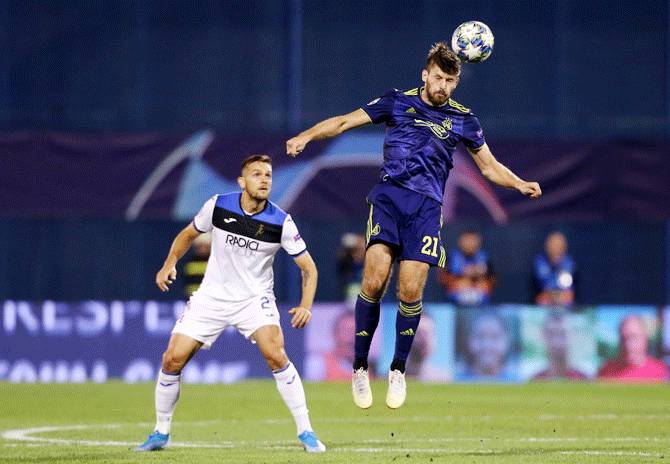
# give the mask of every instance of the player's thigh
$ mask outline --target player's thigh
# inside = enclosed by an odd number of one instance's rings
[[[423,292],[430,267],[429,263],[411,260],[404,260],[399,263],[398,282],[398,293],[401,300],[408,303],[417,301],[422,299]]]
[[[173,333],[170,338],[167,349],[163,356],[163,365],[164,369],[170,369],[171,373],[176,368],[181,369],[195,354],[202,346],[204,344],[182,333]]]

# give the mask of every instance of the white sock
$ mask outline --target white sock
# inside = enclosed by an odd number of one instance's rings
[[[155,398],[156,416],[157,420],[155,430],[162,434],[169,434],[172,417],[180,394],[181,374],[167,373],[162,370],[159,373],[155,391]]]
[[[301,379],[296,369],[290,361],[289,364],[284,368],[273,372],[277,385],[278,390],[293,416],[295,420],[297,429],[297,434],[299,435],[306,431],[312,431],[307,408],[305,395]]]

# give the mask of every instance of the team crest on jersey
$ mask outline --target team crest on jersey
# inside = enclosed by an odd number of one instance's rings
[[[255,234],[255,236],[258,236],[263,233],[264,229],[264,224],[260,224],[258,231]]]
[[[447,118],[442,125],[429,121],[425,121],[418,119],[414,120],[416,126],[420,126],[429,127],[436,136],[441,139],[446,139],[450,136],[448,130],[451,129],[451,119]]]

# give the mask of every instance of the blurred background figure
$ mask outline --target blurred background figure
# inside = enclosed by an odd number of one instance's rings
[[[193,241],[191,255],[185,263],[183,268],[184,290],[186,298],[189,298],[199,287],[202,281],[207,265],[211,250],[211,231],[200,235]]]
[[[330,352],[323,353],[322,358],[325,365],[325,375],[324,380],[329,381],[350,381],[352,374],[352,365],[354,357],[355,325],[355,316],[353,310],[347,310],[336,318],[332,326],[332,334],[334,342],[334,347]],[[372,367],[370,371],[372,377],[375,371],[375,361],[370,361]]]
[[[620,340],[619,345],[619,351],[617,356],[605,362],[598,374],[598,378],[602,380],[614,380],[624,382],[663,382],[668,380],[668,368],[664,363],[648,354],[649,334],[644,319],[638,315],[629,315],[624,318],[619,327]]]
[[[478,231],[466,230],[459,236],[457,248],[450,250],[446,267],[437,269],[437,280],[442,286],[448,301],[458,305],[467,306],[476,306],[490,303],[490,296],[493,288],[496,284],[497,280],[492,268],[487,252],[481,249],[482,239]]]
[[[556,312],[549,315],[545,321],[543,333],[547,356],[547,368],[533,377],[537,380],[560,379],[583,380],[587,378],[585,374],[569,366],[568,356],[568,352],[570,344],[568,324],[568,319],[565,313]]]
[[[355,306],[356,299],[361,288],[363,276],[363,269],[366,247],[365,236],[354,233],[347,233],[342,236],[340,248],[338,249],[337,256],[338,286],[341,300],[351,303],[351,307]]]
[[[517,375],[507,364],[508,356],[512,343],[512,335],[505,321],[500,315],[490,312],[484,312],[474,320],[467,335],[467,351],[465,372],[460,376],[460,380],[491,380],[502,381],[517,380]]]
[[[415,338],[407,360],[406,375],[427,382],[441,382],[453,380],[453,375],[450,369],[446,366],[442,367],[430,362],[430,358],[435,352],[439,343],[436,324],[432,316],[424,309],[420,320]]]
[[[543,306],[553,306],[568,307],[574,305],[576,298],[577,281],[576,266],[572,258],[568,253],[568,243],[565,235],[560,232],[553,232],[545,238],[544,252],[536,257],[533,272],[533,287],[534,303]]]

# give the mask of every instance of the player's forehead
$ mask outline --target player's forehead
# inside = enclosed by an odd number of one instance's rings
[[[460,71],[456,74],[450,74],[442,70],[437,63],[432,63],[426,70],[429,76],[439,77],[443,79],[450,78],[456,78],[460,75]]]
[[[254,173],[272,173],[272,165],[266,162],[258,160],[260,161],[255,161],[245,166],[243,174],[246,175]]]

